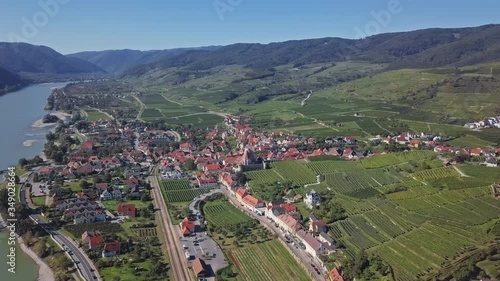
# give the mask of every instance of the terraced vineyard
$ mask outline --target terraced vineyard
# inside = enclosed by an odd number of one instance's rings
[[[233,206],[227,201],[211,201],[207,202],[203,209],[206,218],[209,222],[211,224],[221,228],[221,229],[234,228],[238,225],[251,223],[253,221],[250,217]]]
[[[416,172],[412,175],[415,179],[423,181],[423,180],[436,179],[445,178],[450,177],[451,178],[460,176],[458,172],[452,168],[450,167],[444,167],[442,168],[434,169]]]
[[[386,154],[384,155],[374,156],[361,160],[361,165],[366,168],[370,169],[383,167],[395,165],[410,161],[419,161],[427,159],[433,159],[438,155],[432,151],[423,150],[421,151],[415,151],[395,153]]]
[[[399,182],[403,179],[398,174],[384,168],[384,169],[361,170],[341,173],[327,174],[325,178],[327,183],[331,188],[334,191],[354,197],[365,198],[378,194],[378,192],[375,188],[382,186]]]
[[[279,182],[283,182],[284,180],[282,177],[273,170],[261,170],[257,171],[253,171],[247,172],[245,174],[247,175],[247,179],[250,180],[250,184],[255,185],[262,184],[266,184]]]
[[[316,182],[316,174],[307,167],[305,161],[300,160],[298,161],[281,161],[272,163],[272,168],[284,179],[292,181],[293,184],[298,185],[303,185]]]
[[[314,161],[306,164],[308,168],[309,168],[317,174],[321,175],[334,173],[339,172],[345,172],[355,170],[360,170],[364,168],[358,162],[350,161]]]
[[[309,280],[311,279],[279,241],[271,241],[242,248],[237,248],[229,251],[229,255],[239,272],[239,278],[244,281],[265,281],[288,280]]]

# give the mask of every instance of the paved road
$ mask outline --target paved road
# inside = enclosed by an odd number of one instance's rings
[[[310,272],[313,277],[314,275],[314,280],[321,281],[326,281],[325,276],[323,275],[318,275],[310,264],[314,264],[317,268],[321,269],[322,268],[318,262],[316,261],[303,250],[301,248],[297,248],[292,245],[292,243],[287,243],[289,249],[293,252],[296,257],[300,258]],[[226,196],[235,206],[244,211],[252,217],[259,220],[263,224],[267,226],[271,229],[278,235],[279,239],[286,241],[285,234],[275,227],[275,225],[268,220],[265,216],[260,216],[248,209],[240,206],[240,204],[236,198],[232,197],[229,191],[224,187],[221,188]]]
[[[69,238],[66,237],[59,232],[51,226],[43,222],[41,215],[36,214],[29,215],[33,221],[41,226],[45,230],[60,244],[64,244],[74,255],[69,255],[75,264],[75,265],[83,277],[88,281],[101,280],[99,275],[93,263],[78,245]],[[26,188],[24,183],[21,187],[19,195],[19,199],[22,204],[29,208],[29,207],[26,201]],[[30,182],[32,178],[33,174],[32,172],[24,182]]]
[[[174,272],[174,280],[183,281],[187,281],[192,280],[192,276],[193,276],[187,266],[187,263],[182,246],[180,243],[179,238],[180,233],[176,227],[172,224],[162,193],[161,195],[160,185],[158,181],[156,167],[151,167],[155,170],[150,178],[150,182],[152,187],[155,206],[159,209],[160,223],[168,251],[170,263]]]
[[[196,237],[187,237],[182,239],[183,245],[188,246],[188,251],[197,258],[203,258],[202,255],[208,252],[211,257],[209,259],[205,259],[205,262],[211,266],[214,273],[218,270],[227,266],[228,264],[225,258],[224,254],[222,250],[216,242],[211,238],[204,233],[201,229],[197,229]],[[201,195],[189,204],[189,209],[195,214],[199,212],[199,202],[206,197],[216,193],[222,193],[222,189],[215,189],[207,193]],[[201,226],[204,223],[197,216],[196,224]],[[194,245],[194,240],[199,240],[198,245]],[[216,280],[212,277],[207,279],[207,281]]]

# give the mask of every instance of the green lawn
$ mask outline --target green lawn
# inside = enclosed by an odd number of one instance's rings
[[[45,204],[46,196],[42,196],[38,197],[31,197],[31,199],[34,205],[38,207],[46,205]]]

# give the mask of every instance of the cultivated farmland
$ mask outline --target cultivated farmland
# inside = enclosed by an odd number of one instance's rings
[[[211,201],[206,203],[203,209],[206,219],[213,225],[218,227],[222,229],[234,229],[238,225],[247,224],[252,222],[252,219],[246,214],[239,210],[233,206],[227,201]]]
[[[239,277],[244,281],[265,281],[288,280],[310,280],[310,278],[290,254],[279,241],[274,240],[267,242],[253,245],[242,248],[237,248],[229,251],[229,255],[239,272]]]

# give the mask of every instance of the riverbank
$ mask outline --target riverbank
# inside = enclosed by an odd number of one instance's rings
[[[36,280],[39,281],[51,281],[55,280],[54,273],[50,267],[32,250],[25,244],[25,242],[22,237],[18,236],[17,235],[18,244],[20,248],[29,258],[35,262],[38,267],[38,276]],[[4,222],[3,218],[0,213],[0,222]]]
[[[43,128],[53,126],[54,126],[58,123],[45,123],[43,122],[43,118],[40,119],[35,121],[32,125],[33,128]],[[72,115],[61,111],[57,111],[57,112],[50,113],[48,114],[56,116],[63,121],[71,117]]]
[[[54,273],[50,267],[31,249],[26,245],[22,237],[18,236],[18,240],[20,247],[24,253],[28,255],[38,266],[39,267],[38,272],[38,276],[37,280],[40,281],[51,281],[55,280]]]

